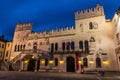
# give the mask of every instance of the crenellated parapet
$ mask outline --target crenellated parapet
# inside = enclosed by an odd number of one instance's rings
[[[32,23],[28,23],[22,24],[23,23],[18,23],[16,26],[16,27],[15,31],[19,31],[26,30],[32,30]]]
[[[93,17],[102,16],[104,15],[104,11],[103,6],[102,6],[99,4],[98,3],[94,9],[92,9],[92,8],[79,11],[75,12],[75,18],[76,20],[89,18]]]
[[[63,28],[59,30],[58,29],[49,31],[50,32],[43,31],[45,32],[35,32],[28,35],[27,39],[36,39],[50,37],[57,37],[62,36],[71,35],[75,34],[75,30],[74,27],[69,27],[71,28],[65,27],[67,28]]]

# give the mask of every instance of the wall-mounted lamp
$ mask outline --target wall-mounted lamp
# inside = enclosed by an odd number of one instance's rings
[[[109,63],[109,61],[108,60],[105,60],[104,59],[103,64],[108,65]]]
[[[49,64],[53,64],[55,62],[53,60],[49,60]]]
[[[41,64],[45,64],[45,60],[41,60]]]
[[[64,61],[62,60],[59,61],[60,64],[64,64]]]

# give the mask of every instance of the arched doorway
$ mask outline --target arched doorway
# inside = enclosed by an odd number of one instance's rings
[[[66,68],[67,72],[75,72],[75,61],[73,57],[69,56],[68,58],[67,56],[66,62],[67,62],[66,66],[67,70]]]
[[[28,67],[27,70],[30,71],[34,71],[35,69],[35,64],[36,60],[34,59],[30,59],[28,63]]]
[[[96,59],[96,68],[101,68],[101,60],[98,56]]]

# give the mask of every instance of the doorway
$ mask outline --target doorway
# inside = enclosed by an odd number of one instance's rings
[[[67,57],[67,64],[66,67],[67,65],[66,69],[67,67],[67,72],[75,72],[75,62],[74,58],[70,56],[71,57]]]

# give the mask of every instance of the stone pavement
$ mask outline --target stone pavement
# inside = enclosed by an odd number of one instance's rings
[[[88,72],[90,73],[86,72],[85,74],[69,73],[64,73],[60,72],[62,73],[48,72],[24,72],[10,71],[0,71],[0,80],[120,80],[120,73],[112,72],[106,72],[105,76],[103,77],[97,76],[97,73],[95,72]]]

